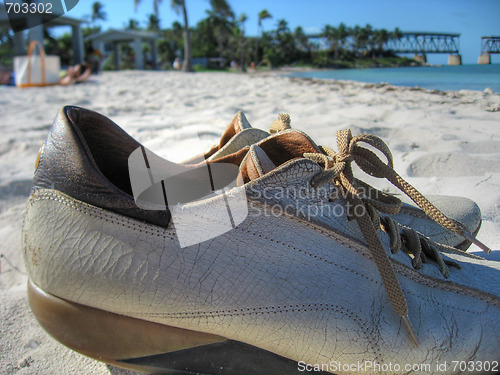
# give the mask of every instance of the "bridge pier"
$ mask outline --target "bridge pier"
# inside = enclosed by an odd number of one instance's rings
[[[450,54],[448,60],[448,65],[460,65],[462,64],[461,59],[461,55],[458,55]]]
[[[385,49],[398,53],[414,53],[413,59],[418,62],[423,64],[427,63],[426,54],[433,53],[445,53],[450,54],[449,61],[450,65],[461,65],[461,58],[458,47],[460,34],[448,33],[414,32],[406,32],[396,39],[394,38],[385,43]]]
[[[426,55],[424,54],[414,54],[413,59],[418,62],[423,64],[427,63]]]
[[[478,59],[478,64],[491,64],[491,54],[500,54],[500,36],[490,36],[488,37],[481,37],[481,54]]]
[[[489,54],[480,54],[478,58],[478,64],[491,64],[491,58]]]

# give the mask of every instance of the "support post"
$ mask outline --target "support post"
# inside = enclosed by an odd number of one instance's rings
[[[44,28],[40,18],[42,17],[37,15],[31,15],[33,16],[28,17],[29,39],[30,42],[37,40],[43,47],[44,43]],[[38,26],[33,26],[36,25]]]
[[[423,64],[427,63],[426,55],[424,54],[414,54],[413,59],[418,62]]]
[[[156,70],[158,68],[157,61],[157,42],[158,41],[154,40],[152,42],[152,66],[153,70]]]
[[[73,56],[74,64],[79,64],[83,62],[84,60],[84,50],[83,37],[80,25],[76,25],[72,26],[72,45],[74,54]]]
[[[99,42],[93,41],[92,42],[92,47],[94,50],[98,50],[102,53],[104,53],[105,49],[105,43],[100,41]]]
[[[489,54],[480,54],[478,58],[478,64],[491,64],[491,58]]]
[[[135,68],[139,70],[143,70],[144,68],[144,58],[142,50],[142,39],[140,38],[135,38],[134,41],[135,62]]]
[[[456,55],[450,54],[448,60],[448,65],[452,65],[450,66],[456,65],[460,65],[462,64],[461,59],[461,55]]]
[[[14,49],[15,55],[25,55],[26,53],[24,31],[20,31],[15,33],[14,34]]]
[[[115,70],[120,70],[120,54],[119,43],[115,42],[114,41],[113,46],[114,58]]]

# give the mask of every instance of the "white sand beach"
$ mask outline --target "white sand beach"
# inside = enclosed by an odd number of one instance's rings
[[[0,374],[120,374],[128,373],[87,358],[64,347],[48,336],[38,325],[28,306],[26,290],[27,279],[21,248],[21,229],[24,204],[28,196],[37,152],[61,106],[71,104],[95,110],[109,117],[145,145],[170,160],[180,161],[205,150],[216,143],[228,123],[238,110],[243,110],[252,125],[267,130],[280,111],[290,113],[293,127],[304,131],[320,144],[336,148],[336,130],[351,128],[354,134],[371,133],[381,137],[393,151],[396,171],[424,194],[462,195],[477,202],[482,211],[483,223],[478,238],[496,251],[487,257],[500,261],[500,95],[489,92],[470,91],[446,92],[349,82],[324,82],[290,78],[274,73],[245,74],[227,73],[198,73],[125,71],[121,72],[106,72],[85,84],[71,86],[23,89],[0,87],[0,299]],[[379,187],[391,187],[388,183],[369,181]],[[483,256],[476,246],[469,249]]]

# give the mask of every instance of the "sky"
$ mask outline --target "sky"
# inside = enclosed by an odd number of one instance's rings
[[[390,31],[397,27],[402,31],[420,31],[454,33],[460,33],[459,46],[463,64],[476,63],[481,50],[481,36],[500,36],[500,0],[319,0],[227,0],[237,17],[244,12],[248,17],[245,27],[247,36],[257,35],[258,12],[266,8],[274,18],[263,21],[264,30],[274,29],[278,19],[286,19],[291,29],[300,26],[308,33],[319,33],[326,24],[335,26],[342,22],[349,26],[370,24],[375,28],[384,28]],[[109,19],[100,23],[103,29],[125,27],[131,18],[138,20],[142,26],[146,26],[148,15],[153,13],[153,0],[142,0],[137,10],[134,10],[134,0],[100,0]],[[206,12],[210,7],[209,0],[186,0],[189,23],[193,26],[206,16]],[[171,0],[163,0],[158,11],[162,28],[168,28],[175,21],[182,23],[182,18],[174,12],[170,6]],[[68,17],[83,18],[91,14],[92,0],[80,0],[78,5],[69,12]],[[428,62],[436,64],[447,64],[448,54],[428,54]],[[500,64],[500,55],[492,55],[492,62]]]

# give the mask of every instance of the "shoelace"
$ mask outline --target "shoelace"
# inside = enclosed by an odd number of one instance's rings
[[[273,134],[281,131],[286,129],[290,129],[291,127],[291,119],[288,113],[279,113],[278,118],[278,120],[274,120],[270,127],[270,133]]]
[[[313,177],[311,185],[318,187],[332,181],[343,193],[353,206],[362,206],[366,209],[352,216],[356,219],[381,276],[384,287],[392,306],[405,323],[410,335],[418,347],[418,342],[408,317],[408,306],[395,272],[378,234],[378,229],[383,228],[388,234],[391,240],[391,252],[395,253],[401,249],[402,243],[399,226],[391,218],[379,216],[378,211],[389,214],[398,213],[402,203],[398,198],[384,193],[359,180],[354,178],[351,165],[353,161],[366,173],[377,178],[385,178],[407,195],[432,219],[445,228],[464,237],[474,243],[487,252],[491,251],[487,247],[469,234],[461,224],[448,218],[411,185],[394,171],[392,155],[387,145],[378,137],[371,135],[359,135],[353,138],[350,130],[340,130],[337,134],[338,153],[327,147],[321,147],[322,153],[305,153],[304,157],[324,165],[325,169]],[[403,228],[406,249],[413,255],[412,264],[418,270],[426,260],[426,254],[435,260],[439,266],[443,276],[448,277],[449,272],[446,264],[459,266],[452,262],[445,261],[433,244],[415,231],[408,228]],[[373,152],[358,145],[358,143],[366,143],[383,153],[387,160],[386,164]]]

